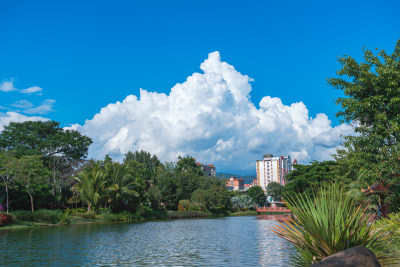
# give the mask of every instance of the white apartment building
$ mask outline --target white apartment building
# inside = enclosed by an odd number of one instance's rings
[[[266,154],[263,156],[263,160],[257,160],[256,163],[257,179],[258,183],[262,188],[265,192],[269,182],[276,182],[282,185],[286,185],[286,174],[293,170],[293,165],[298,162],[294,159],[294,163],[292,163],[290,156],[275,157],[271,154]]]

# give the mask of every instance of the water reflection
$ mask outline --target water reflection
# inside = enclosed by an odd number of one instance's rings
[[[259,262],[259,266],[288,266],[289,262],[288,257],[293,248],[291,244],[285,240],[277,236],[271,232],[272,227],[278,225],[277,221],[288,220],[289,217],[285,215],[261,215],[257,217],[257,226],[259,238],[258,244],[260,253]]]
[[[288,266],[287,255],[291,248],[289,243],[272,234],[269,229],[277,222],[254,217],[225,217],[227,218],[209,219],[179,220],[162,222],[150,222],[138,224],[125,223],[119,224],[98,224],[76,225],[60,227],[36,228],[14,231],[0,231],[0,253],[7,266],[17,266],[21,265],[30,266],[44,265],[57,266],[61,265],[76,266],[104,266],[123,265],[137,266],[152,265],[174,266],[178,265],[203,266],[207,265],[216,266]]]

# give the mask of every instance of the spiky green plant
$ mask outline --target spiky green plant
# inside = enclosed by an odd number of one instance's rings
[[[394,261],[395,255],[388,253],[388,245],[387,241],[391,236],[383,229],[372,228],[371,223],[368,222],[368,217],[366,211],[368,206],[367,202],[358,203],[350,194],[346,194],[343,188],[335,184],[329,186],[320,188],[318,192],[314,193],[313,199],[306,195],[296,194],[286,197],[284,201],[291,211],[293,212],[294,218],[281,222],[271,230],[277,235],[289,241],[295,245],[295,250],[291,256],[292,263],[296,266],[308,266],[338,252],[351,247],[358,246],[363,246],[373,251],[382,264]]]

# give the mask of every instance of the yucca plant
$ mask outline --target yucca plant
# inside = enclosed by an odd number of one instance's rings
[[[311,199],[308,195],[295,194],[291,196],[287,196],[284,200],[288,208],[293,212],[294,218],[280,222],[278,226],[273,227],[272,231],[279,236],[289,241],[295,245],[295,250],[291,256],[292,263],[296,266],[308,266],[338,252],[351,247],[358,246],[363,246],[373,251],[379,259],[381,263],[390,263],[395,259],[395,255],[389,253],[387,240],[391,237],[383,228],[379,229],[375,228],[368,221],[368,216],[366,212],[368,206],[368,202],[359,203],[339,185],[334,184],[320,188]]]

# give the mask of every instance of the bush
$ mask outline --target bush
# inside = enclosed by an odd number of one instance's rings
[[[59,221],[60,224],[70,224],[71,222],[71,218],[70,213],[63,213],[60,218]]]
[[[15,219],[16,220],[28,222],[36,222],[53,224],[62,223],[69,223],[68,221],[69,215],[67,214],[64,215],[61,210],[50,210],[42,209],[35,212],[25,211],[16,211],[12,213]]]
[[[12,222],[12,216],[7,214],[0,214],[0,226],[2,226],[7,225],[7,224]]]
[[[86,212],[81,213],[77,212],[79,213],[75,212],[71,213],[71,217],[72,216],[80,217],[86,219],[95,219],[96,217],[96,213],[93,211],[89,212],[89,213],[85,211]]]
[[[206,206],[202,203],[186,200],[180,200],[179,202],[178,211],[205,211],[207,210]]]
[[[395,254],[389,253],[389,246],[388,241],[391,237],[388,233],[380,229],[374,230],[369,223],[366,214],[368,203],[366,202],[360,204],[353,198],[351,194],[347,194],[340,186],[333,184],[331,186],[322,188],[312,198],[307,195],[296,194],[285,198],[285,203],[295,216],[296,220],[291,219],[287,221],[277,221],[281,225],[273,227],[273,232],[279,236],[291,242],[295,245],[295,251],[291,256],[293,265],[298,266],[309,266],[313,263],[348,248],[358,246],[363,246],[373,251],[381,263],[391,263]]]
[[[35,214],[34,212],[26,211],[13,211],[12,214],[15,220],[23,221],[34,222],[35,220]]]
[[[49,210],[41,209],[34,213],[36,214],[35,221],[38,222],[48,223],[55,224],[59,223],[61,218],[63,214],[60,210]]]
[[[108,213],[102,213],[99,215],[99,219],[102,221],[107,222],[111,222],[118,221],[119,219],[119,218],[118,214]]]

